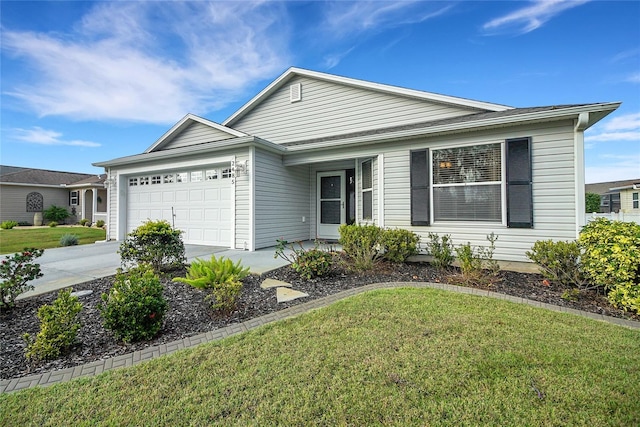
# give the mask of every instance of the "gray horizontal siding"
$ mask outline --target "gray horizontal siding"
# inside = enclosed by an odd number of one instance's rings
[[[173,139],[165,144],[159,149],[163,150],[177,148],[192,145],[208,142],[224,140],[232,138],[234,137],[227,133],[198,122],[194,122]]]
[[[46,209],[53,205],[66,208],[71,214],[71,206],[69,206],[69,190],[65,188],[54,188],[8,185],[4,184],[0,186],[0,222],[10,220],[18,222],[27,222],[33,225],[34,212],[26,212],[26,198],[29,193],[34,192],[39,192],[43,197],[43,208]],[[66,221],[70,223],[75,222],[76,218],[71,218]],[[78,215],[80,211],[80,206],[76,207]]]
[[[237,176],[235,182],[235,246],[239,249],[249,248],[251,237],[251,218],[250,211],[251,207],[250,194],[250,178],[248,173],[244,173]],[[249,149],[236,152],[236,161],[240,162],[249,161]]]
[[[455,244],[487,245],[486,235],[494,231],[498,236],[495,258],[503,260],[528,261],[524,253],[538,240],[544,239],[563,240],[572,240],[576,238],[576,202],[574,184],[573,122],[566,121],[534,126],[522,126],[494,131],[486,131],[474,134],[417,140],[384,152],[385,160],[384,192],[385,196],[385,225],[392,228],[396,227],[409,229],[419,234],[425,244],[429,232],[440,234],[450,234]],[[422,227],[411,227],[410,220],[409,154],[410,149],[425,148],[434,148],[457,144],[499,142],[512,137],[532,136],[533,140],[532,152],[534,217],[534,229],[518,229],[492,224],[451,224],[443,223]]]
[[[313,79],[308,77],[296,77],[282,87],[247,114],[230,125],[234,128],[276,143],[283,143],[359,131],[430,120],[436,120],[468,114],[476,111],[468,109],[396,95]],[[302,86],[302,100],[294,103],[289,102],[289,86],[300,82]]]
[[[289,241],[305,240],[309,239],[309,224],[310,220],[309,203],[309,166],[283,167],[281,156],[256,148],[254,160],[255,164],[255,241],[256,249],[274,246],[277,239],[283,238]],[[305,223],[301,220],[305,216]]]

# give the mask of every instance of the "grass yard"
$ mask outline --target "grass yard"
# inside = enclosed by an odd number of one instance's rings
[[[593,320],[492,299],[429,289],[404,289],[369,292],[313,312],[214,343],[206,344],[129,368],[54,386],[0,395],[0,425],[42,426],[73,425],[396,425],[467,425],[534,426],[556,425],[621,426],[640,425],[640,332]]]
[[[20,251],[26,247],[32,247],[42,249],[54,248],[60,246],[59,242],[61,237],[66,234],[74,234],[78,236],[78,244],[89,244],[106,238],[106,230],[99,228],[92,228],[80,226],[60,226],[56,227],[35,227],[6,229],[0,229],[0,254],[8,254]]]

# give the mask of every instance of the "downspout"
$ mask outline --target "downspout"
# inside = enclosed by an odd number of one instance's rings
[[[584,130],[588,127],[589,121],[589,112],[583,112],[579,114],[574,127],[574,151],[575,155],[574,159],[575,181],[576,234],[576,238],[578,237],[581,229],[586,223],[586,215],[585,211],[586,207],[585,196],[585,181]]]

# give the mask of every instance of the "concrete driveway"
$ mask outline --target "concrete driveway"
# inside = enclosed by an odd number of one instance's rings
[[[41,267],[44,276],[30,283],[35,285],[35,289],[20,295],[19,299],[59,289],[98,278],[113,275],[120,266],[120,257],[117,252],[119,248],[120,242],[100,242],[93,244],[46,249],[41,257],[35,260]],[[228,252],[227,248],[211,246],[185,245],[185,251],[188,261],[192,261],[195,257],[208,258],[215,253]]]

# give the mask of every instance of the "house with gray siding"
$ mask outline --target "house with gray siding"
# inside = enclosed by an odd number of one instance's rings
[[[519,108],[420,91],[291,67],[222,123],[216,123],[189,113],[143,153],[93,164],[105,168],[108,193],[108,239],[121,240],[146,219],[166,219],[184,232],[183,237],[187,243],[218,245],[251,251],[275,245],[276,240],[338,239],[339,224],[356,223],[411,230],[426,240],[429,233],[450,234],[454,243],[486,244],[486,236],[493,232],[498,236],[495,257],[501,260],[527,261],[525,254],[538,239],[574,240],[585,221],[584,178],[584,131],[619,107],[620,103],[597,103]]]
[[[66,222],[74,223],[81,219],[85,218],[92,222],[102,219],[106,221],[107,217],[107,192],[104,186],[105,176],[98,176],[89,174],[0,165],[0,222],[10,220],[22,223],[34,224],[34,217],[53,205],[66,208],[72,216]]]

